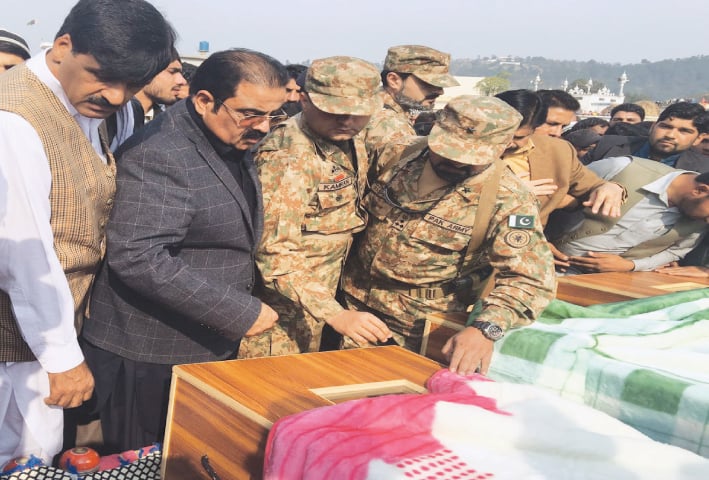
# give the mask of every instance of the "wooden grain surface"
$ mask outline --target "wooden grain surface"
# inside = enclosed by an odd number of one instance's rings
[[[693,277],[676,276],[653,272],[609,272],[605,273],[588,274],[558,277],[557,299],[583,306],[645,298],[679,291],[702,288],[709,288],[709,280]]]
[[[268,429],[243,414],[236,412],[226,404],[215,400],[200,389],[177,378],[176,390],[176,401],[173,406],[169,433],[165,440],[165,455],[167,460],[164,466],[163,478],[175,480],[191,480],[208,478],[200,462],[203,455],[208,455],[209,461],[222,480],[235,479],[258,479],[262,477],[263,453],[268,433]]]
[[[249,409],[272,423],[283,416],[332,403],[314,393],[309,389],[343,385],[348,385],[404,379],[423,385],[434,372],[440,368],[439,364],[399,347],[378,347],[372,348],[228,361],[176,366],[175,375],[196,377],[221,392],[227,397]]]
[[[173,381],[164,448],[163,478],[179,480],[207,478],[199,462],[203,453],[209,455],[211,464],[223,480],[260,478],[265,444],[270,426],[282,417],[309,409],[333,404],[340,400],[329,398],[327,392],[341,398],[343,394],[355,398],[388,392],[394,393],[398,387],[404,392],[421,391],[429,377],[441,368],[441,364],[398,347],[382,347],[186,365],[173,367]]]

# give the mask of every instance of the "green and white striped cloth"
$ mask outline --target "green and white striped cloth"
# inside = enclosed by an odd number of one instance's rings
[[[709,289],[702,289],[619,303],[582,307],[556,300],[545,310],[540,319],[531,326],[511,331],[497,345],[489,375],[494,380],[537,385],[556,392],[562,396],[596,408],[626,423],[656,440],[684,448],[709,458]]]

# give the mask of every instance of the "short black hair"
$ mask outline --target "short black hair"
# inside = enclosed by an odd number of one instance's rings
[[[640,118],[641,121],[643,121],[645,117],[645,112],[644,108],[639,105],[631,103],[624,103],[615,107],[611,110],[610,114],[611,120],[615,114],[620,111],[636,113]]]
[[[705,172],[698,175],[694,178],[695,182],[701,183],[704,184],[709,185],[709,172]]]
[[[223,101],[234,96],[238,86],[242,81],[272,87],[285,87],[290,78],[286,69],[278,60],[260,52],[241,48],[217,52],[208,57],[196,70],[190,84],[190,94],[194,95],[201,90],[209,91],[216,100],[213,111],[217,111]]]
[[[575,112],[580,109],[580,102],[570,94],[562,90],[540,90],[536,93],[540,96],[545,111],[552,107],[556,107]]]
[[[544,123],[546,118],[542,114],[543,111],[541,98],[533,91],[525,89],[519,89],[517,90],[508,90],[497,94],[496,97],[502,100],[517,110],[523,118],[519,128],[528,126],[535,128]]]
[[[629,136],[642,136],[647,137],[649,136],[649,132],[653,122],[647,122],[643,121],[635,124],[624,122],[616,122],[607,129],[605,133],[606,136],[614,135]]]
[[[700,133],[707,133],[709,130],[709,117],[704,107],[700,104],[688,102],[677,102],[666,107],[659,115],[657,121],[658,122],[673,118],[677,118],[686,120],[690,120]]]
[[[540,97],[542,101],[542,105],[540,115],[542,119],[542,124],[546,122],[549,108],[559,108],[570,111],[575,112],[580,109],[580,103],[570,94],[562,90],[540,90],[536,92]]]
[[[609,127],[610,125],[608,121],[602,118],[598,117],[591,117],[580,120],[573,125],[567,132],[572,132],[580,130],[587,129],[592,127],[597,126]]]
[[[166,68],[171,61],[176,37],[175,32],[160,12],[152,5],[144,0],[79,0],[66,17],[55,38],[68,34],[71,38],[73,54],[85,54],[93,56],[100,66],[99,78],[104,81],[123,82],[137,86],[143,86],[150,82],[153,77]]]
[[[191,63],[186,62],[182,62],[182,74],[185,79],[188,83],[190,83],[193,76],[198,67],[195,65]]]
[[[288,64],[284,66],[290,78],[297,81],[298,77],[302,74],[307,71],[308,67],[304,65],[298,64]]]

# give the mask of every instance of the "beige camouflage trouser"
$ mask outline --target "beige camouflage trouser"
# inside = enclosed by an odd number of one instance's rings
[[[279,320],[273,328],[259,335],[242,338],[237,359],[284,355],[309,352],[314,352],[319,350],[324,323],[318,321],[306,314],[300,306],[272,290],[268,289],[261,297],[263,301],[279,313]]]
[[[299,303],[277,291],[277,284],[272,283],[256,295],[279,314],[279,320],[272,329],[259,335],[242,339],[237,358],[251,358],[313,352],[319,351],[325,319],[317,319]],[[334,235],[310,235],[304,241],[304,247],[308,252],[305,259],[305,264],[300,266],[300,270],[308,273],[307,278],[316,279],[319,286],[334,298],[340,278],[344,260],[351,244],[351,234],[336,234]],[[300,292],[291,295],[298,296]]]

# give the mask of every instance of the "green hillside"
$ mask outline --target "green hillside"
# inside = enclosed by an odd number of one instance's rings
[[[503,72],[507,74],[512,88],[531,88],[533,79],[539,74],[542,79],[541,88],[560,88],[565,79],[570,83],[580,79],[584,86],[589,77],[593,80],[595,88],[605,85],[614,92],[618,91],[617,78],[625,71],[630,81],[625,86],[624,90],[628,100],[633,101],[640,99],[665,100],[672,98],[699,98],[709,93],[709,56],[703,55],[687,58],[651,62],[644,60],[638,64],[601,63],[593,60],[585,62],[552,60],[541,57],[486,57],[475,59],[454,59],[451,63],[451,72],[456,75],[479,76],[485,77],[498,75]]]

